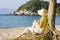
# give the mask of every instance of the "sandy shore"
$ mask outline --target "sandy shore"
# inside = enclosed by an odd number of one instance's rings
[[[20,34],[21,33],[22,33],[25,28],[26,30],[26,27],[16,27],[14,28],[0,28],[0,40],[3,40],[7,38],[15,38],[19,36]],[[56,26],[56,29],[60,31],[60,26]]]
[[[13,28],[0,28],[0,40],[3,40],[7,38],[15,38],[19,36],[21,32],[23,32],[24,29],[26,29],[26,27],[17,27]]]

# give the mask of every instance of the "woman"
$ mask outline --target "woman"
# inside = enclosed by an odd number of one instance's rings
[[[45,31],[47,24],[48,21],[47,16],[48,11],[44,9],[40,9],[42,10],[38,10],[38,14],[42,16],[40,20],[40,25],[39,23],[40,27],[41,31],[42,29],[42,34],[44,30]]]
[[[26,28],[22,34],[21,35],[23,35],[25,33],[29,32],[37,34],[41,34],[45,31],[47,24],[47,10],[43,9],[39,10],[38,9],[38,14],[42,16],[40,20],[38,21],[34,20],[32,27],[30,27]]]

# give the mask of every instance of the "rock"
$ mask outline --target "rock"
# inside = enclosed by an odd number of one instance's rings
[[[56,13],[57,16],[60,16],[60,13]]]
[[[37,16],[38,14],[34,12],[28,11],[25,9],[26,10],[15,11],[14,10],[13,15],[21,15],[32,16]]]

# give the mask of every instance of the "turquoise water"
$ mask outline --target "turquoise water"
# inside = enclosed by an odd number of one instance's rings
[[[23,27],[32,26],[33,21],[41,18],[40,16],[0,16],[0,28],[4,28],[8,27],[6,28],[13,27]],[[60,25],[60,16],[57,16],[56,19],[56,25]]]

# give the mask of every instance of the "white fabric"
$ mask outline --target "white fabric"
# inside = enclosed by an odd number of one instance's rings
[[[43,30],[40,28],[34,28],[34,32],[39,34],[43,33]]]
[[[23,32],[21,35],[24,35],[22,34],[26,33],[30,31],[32,33],[36,33],[40,34],[44,32],[45,31],[41,29],[38,24],[36,20],[34,20],[32,27],[27,27]]]
[[[36,28],[31,27],[27,27],[23,32],[23,33],[21,34],[26,33],[29,31],[32,33],[36,33],[40,34],[44,32],[43,31],[41,28],[35,27]]]

